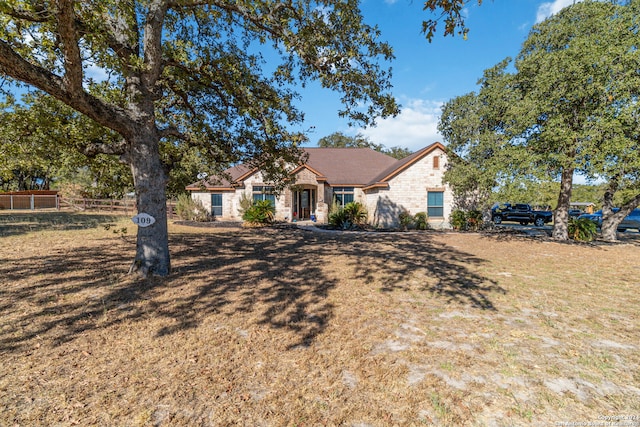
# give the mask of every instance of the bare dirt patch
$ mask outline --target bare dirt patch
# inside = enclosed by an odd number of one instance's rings
[[[558,422],[599,422],[607,417],[640,415],[639,247],[632,242],[615,245],[574,245],[529,238],[447,233],[333,233],[291,229],[199,228],[171,225],[173,272],[167,279],[142,280],[124,275],[134,254],[134,225],[126,220],[76,215],[56,216],[56,223],[1,214],[0,219],[0,395],[0,425],[366,425],[554,425]]]

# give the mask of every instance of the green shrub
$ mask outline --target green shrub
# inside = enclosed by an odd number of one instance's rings
[[[408,211],[404,210],[399,214],[398,219],[401,230],[406,231],[406,230],[414,225],[414,218]]]
[[[594,240],[597,233],[597,229],[596,224],[592,221],[586,218],[570,218],[568,226],[568,233],[570,237],[574,240],[588,242]]]
[[[450,218],[450,223],[454,230],[462,231],[467,229],[467,214],[464,210],[457,209],[452,212]]]
[[[343,229],[347,229],[352,228],[353,224],[349,219],[343,209],[339,209],[329,214],[328,220],[329,224],[335,227]]]
[[[466,213],[467,218],[466,222],[468,230],[476,231],[481,228],[483,221],[482,212],[478,210],[472,210]]]
[[[253,205],[253,199],[246,194],[247,193],[242,193],[239,200],[239,206],[238,210],[241,216],[242,217],[246,211],[252,207]]]
[[[344,211],[347,216],[351,221],[354,224],[361,226],[366,224],[368,219],[368,213],[366,207],[362,203],[358,202],[350,202],[344,206]]]
[[[460,209],[452,211],[450,218],[450,223],[453,229],[459,231],[476,231],[481,228],[483,223],[482,212],[478,210],[465,211]]]
[[[342,229],[350,229],[359,226],[363,226],[367,223],[368,215],[366,208],[361,202],[350,202],[341,209],[339,209],[329,214],[329,224]]]
[[[275,213],[275,208],[270,200],[261,200],[259,201],[255,201],[252,206],[245,210],[242,216],[243,220],[252,225],[264,225],[269,224],[274,221]]]
[[[332,203],[329,209],[329,213],[330,215],[336,213],[342,209],[337,200],[337,199],[334,198]]]
[[[413,218],[413,222],[416,229],[419,230],[425,230],[429,229],[428,216],[426,212],[417,212]]]
[[[212,219],[210,214],[203,205],[200,200],[195,200],[188,194],[182,194],[178,196],[175,208],[178,217],[183,220],[192,221],[207,221]]]

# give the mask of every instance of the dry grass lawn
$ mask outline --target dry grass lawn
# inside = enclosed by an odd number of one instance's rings
[[[497,234],[413,233],[335,233],[286,228],[275,229],[205,228],[170,225],[173,271],[167,279],[145,280],[124,275],[133,256],[135,227],[129,220],[100,215],[47,213],[3,214],[0,221],[0,426],[78,425],[125,426],[273,426],[554,425],[614,421],[621,425],[640,425],[640,239],[630,234],[622,244],[563,244],[544,239]]]

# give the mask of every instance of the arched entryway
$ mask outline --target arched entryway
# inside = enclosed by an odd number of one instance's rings
[[[292,208],[292,218],[295,220],[309,220],[315,218],[315,212],[317,200],[317,191],[316,186],[297,186],[292,192],[293,199]]]

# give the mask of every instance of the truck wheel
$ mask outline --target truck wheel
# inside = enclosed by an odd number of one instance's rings
[[[545,223],[544,218],[540,217],[539,217],[534,220],[534,225],[538,227],[541,227],[545,225]]]
[[[501,216],[495,216],[493,220],[494,223],[497,224],[501,224],[502,220]]]

